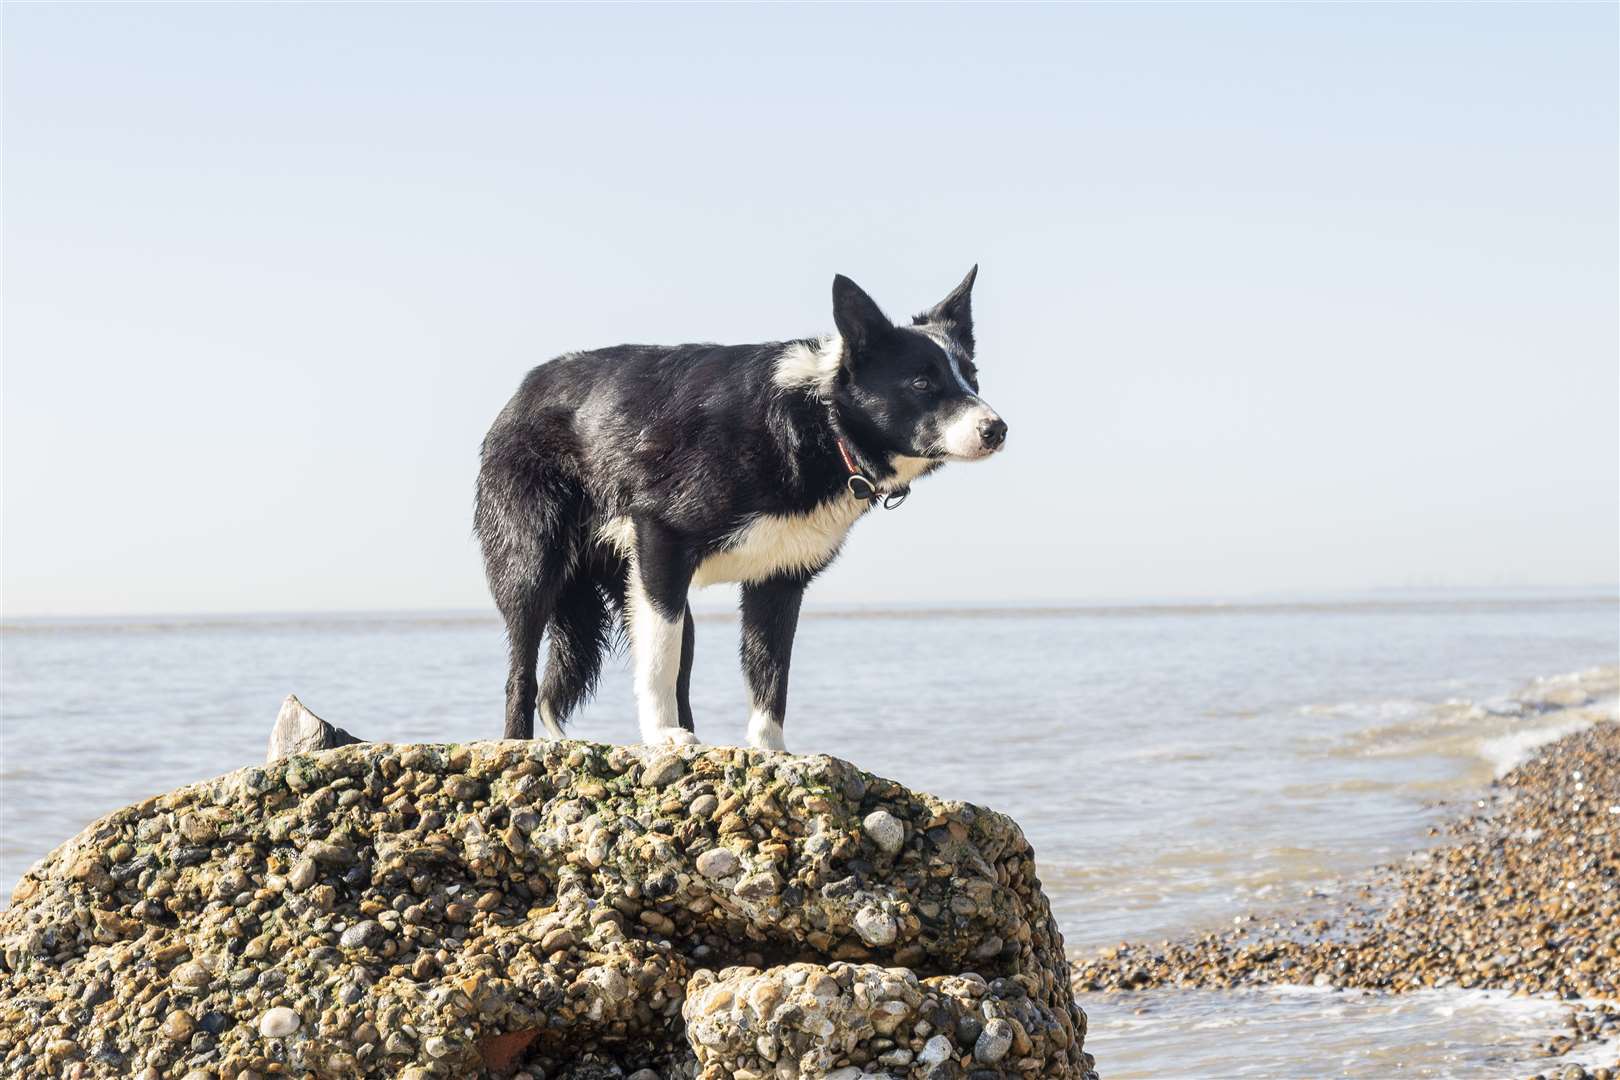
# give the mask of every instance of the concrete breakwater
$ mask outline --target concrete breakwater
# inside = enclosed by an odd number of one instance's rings
[[[102,818],[29,870],[0,921],[0,1069],[12,1076],[184,1078],[526,1076],[530,1078],[831,1077],[981,1078],[1094,1075],[1058,932],[1021,829],[1003,814],[909,790],[839,760],[718,747],[658,749],[560,741],[421,745],[359,744],[290,756],[147,800]]]

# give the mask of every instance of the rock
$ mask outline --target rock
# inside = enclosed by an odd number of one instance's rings
[[[318,870],[313,859],[307,858],[301,858],[292,867],[286,876],[286,884],[295,891],[300,892],[306,889],[316,881],[318,874]]]
[[[863,1068],[913,1080],[1090,1075],[1084,1016],[1073,1002],[1062,945],[1023,833],[1004,815],[907,789],[836,759],[720,747],[614,748],[570,740],[509,741],[450,746],[359,743],[285,757],[148,800],[103,818],[31,869],[0,918],[0,1075],[30,1075],[48,1062],[67,1061],[85,1077],[128,1076],[151,1064],[164,1076],[444,1077],[517,1074],[552,1079],[861,1076]],[[58,1056],[104,993],[121,1004],[94,1009],[95,1047]],[[132,858],[147,860],[139,874],[118,872]]]
[[[647,761],[641,782],[650,787],[662,789],[686,772],[686,762],[678,755],[666,751],[658,753]]]
[[[889,854],[896,854],[903,846],[905,832],[903,822],[885,810],[878,810],[868,815],[863,821],[863,829],[867,835],[879,849]]]
[[[928,1039],[923,1048],[916,1056],[916,1061],[923,1065],[932,1065],[940,1063],[954,1056],[955,1049],[950,1039],[943,1035],[935,1035]]]
[[[728,877],[739,869],[740,863],[734,853],[725,848],[714,848],[700,854],[696,861],[696,868],[705,878],[716,879]]]
[[[213,979],[212,973],[200,962],[192,961],[178,966],[171,972],[170,981],[177,986],[188,989],[196,989],[208,985]]]
[[[377,922],[367,919],[357,923],[343,931],[339,944],[346,949],[364,949],[379,940],[385,935]]]
[[[280,709],[269,739],[266,761],[272,762],[291,755],[308,753],[357,743],[361,740],[349,733],[326,722],[305,707],[295,695],[288,695]]]
[[[283,1038],[294,1034],[301,1025],[301,1018],[293,1009],[286,1007],[276,1007],[268,1010],[259,1018],[258,1031],[264,1038]]]
[[[1001,1061],[1012,1047],[1014,1036],[1013,1027],[1004,1019],[993,1019],[986,1024],[977,1039],[973,1048],[974,1060],[984,1064],[995,1064]]]
[[[880,909],[873,907],[859,909],[854,918],[855,927],[862,940],[868,945],[877,946],[885,946],[893,943],[898,933],[898,923],[893,917]]]
[[[184,1042],[190,1039],[198,1027],[191,1015],[183,1011],[177,1010],[168,1015],[160,1029],[164,1037],[174,1042]]]

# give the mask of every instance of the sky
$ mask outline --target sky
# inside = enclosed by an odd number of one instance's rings
[[[1397,588],[1609,585],[1620,579],[1617,8],[1614,4],[901,6],[166,5],[9,5],[4,20],[4,448],[0,607],[5,615],[489,608],[470,520],[479,440],[529,367],[561,352],[622,342],[763,341],[828,332],[832,275],[850,274],[896,318],[934,303],[977,262],[975,312],[982,390],[1011,426],[1006,453],[923,480],[904,508],[865,519],[808,603],[1008,604],[1273,595]]]

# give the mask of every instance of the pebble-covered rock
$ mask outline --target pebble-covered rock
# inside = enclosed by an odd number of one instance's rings
[[[1032,992],[1028,976],[988,981],[975,974],[920,978],[911,970],[835,962],[825,966],[800,963],[763,970],[747,966],[695,974],[684,1007],[690,1039],[706,1077],[777,1076],[860,1076],[873,1066],[884,1076],[1083,1076],[1087,1070],[1063,1071],[1074,1034],[1069,1024]]]
[[[148,800],[100,820],[28,871],[0,919],[0,1075],[99,1077],[467,1077],[494,1075],[563,1080],[858,1076],[955,1078],[1092,1076],[1083,1015],[1074,1003],[1061,941],[1021,830],[1002,814],[912,791],[837,760],[728,748],[619,748],[563,740],[440,745],[361,744],[291,756]]]

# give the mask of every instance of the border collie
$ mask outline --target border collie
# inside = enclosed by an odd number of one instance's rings
[[[1007,425],[979,396],[970,305],[977,266],[943,301],[903,326],[895,326],[860,287],[840,274],[832,285],[835,336],[755,345],[620,346],[562,356],[531,370],[483,440],[474,519],[493,597],[506,623],[510,653],[505,706],[505,737],[531,738],[536,704],[547,734],[561,738],[567,716],[591,694],[620,619],[631,643],[640,732],[646,743],[697,743],[688,692],[695,634],[687,591],[716,582],[740,582],[741,659],[752,702],[746,738],[755,747],[781,750],[791,650],[804,589],[837,555],[851,526],[879,500],[892,507],[917,479],[947,461],[984,459],[1004,446]],[[543,684],[536,681],[541,636],[549,641]]]

